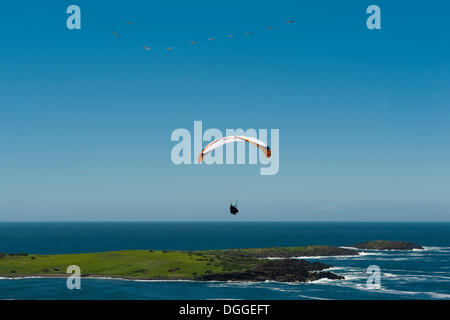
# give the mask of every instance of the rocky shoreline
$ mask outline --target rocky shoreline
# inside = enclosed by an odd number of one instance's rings
[[[250,281],[254,282],[263,281],[294,282],[306,282],[318,280],[324,278],[335,280],[340,280],[345,278],[330,272],[322,271],[322,270],[330,268],[332,266],[317,262],[310,263],[304,260],[290,259],[282,259],[280,260],[270,260],[259,264],[254,268],[249,270],[233,272],[209,274],[203,275],[195,279],[201,281]]]
[[[360,255],[357,250],[345,248],[329,246],[308,246],[304,247],[282,247],[268,248],[246,249],[230,249],[226,250],[208,251],[217,254],[225,254],[229,256],[232,256],[248,258],[257,258],[261,259],[268,258],[286,258],[324,256],[347,256]]]

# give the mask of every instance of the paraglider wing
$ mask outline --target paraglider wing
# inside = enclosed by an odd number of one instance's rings
[[[208,144],[201,152],[198,159],[198,163],[200,164],[205,156],[212,151],[217,148],[225,144],[234,142],[239,141],[244,141],[248,142],[263,151],[266,157],[269,158],[271,157],[271,151],[269,147],[265,143],[258,139],[252,137],[242,136],[228,136],[226,137],[217,139]]]
[[[251,144],[255,145],[258,148],[264,153],[267,158],[270,158],[271,156],[271,151],[270,147],[260,140],[252,137],[238,136],[241,139],[250,143]]]

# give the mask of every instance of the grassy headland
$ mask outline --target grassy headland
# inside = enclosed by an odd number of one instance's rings
[[[7,277],[40,276],[67,277],[66,268],[71,265],[79,266],[83,276],[120,277],[134,279],[189,280],[206,280],[221,279],[230,275],[234,278],[244,276],[243,280],[252,280],[257,277],[268,277],[272,280],[277,279],[283,274],[283,268],[303,270],[301,276],[291,275],[292,281],[307,281],[310,271],[323,270],[329,266],[323,264],[295,261],[283,264],[272,260],[260,259],[270,257],[286,258],[303,256],[357,255],[357,251],[327,246],[310,246],[306,247],[292,247],[195,251],[130,250],[94,253],[48,255],[36,254],[0,254],[0,276]],[[323,276],[333,277],[334,275],[324,272]],[[266,270],[270,270],[270,274],[265,274]],[[274,273],[274,268],[279,268]]]

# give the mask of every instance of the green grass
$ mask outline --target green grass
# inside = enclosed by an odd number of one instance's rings
[[[223,269],[220,263],[211,263],[206,256],[193,255],[186,252],[174,251],[167,252],[159,251],[150,252],[146,250],[128,250],[122,251],[80,254],[46,255],[12,256],[7,255],[0,259],[0,276],[40,275],[65,275],[67,267],[71,265],[75,265],[79,266],[83,275],[111,276],[120,276],[134,278],[167,279],[192,279],[194,273],[203,274],[209,270],[211,272],[222,272]]]

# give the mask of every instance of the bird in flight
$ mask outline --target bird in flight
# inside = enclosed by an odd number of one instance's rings
[[[111,33],[117,37],[120,38],[120,35],[115,32],[112,30],[110,30]]]
[[[121,37],[118,33],[112,30],[109,31],[116,37],[120,39]],[[294,23],[294,20],[287,19],[283,21],[286,22],[284,23],[290,24]],[[152,50],[151,46],[145,45],[143,48],[148,51]],[[170,51],[174,50],[175,48],[176,47],[173,46],[165,48],[165,50]],[[266,29],[270,30],[274,29],[274,26],[270,25],[269,25],[265,27],[267,28]],[[228,38],[234,38],[233,34],[226,34],[225,36]],[[210,37],[206,39],[210,41],[216,40],[216,37]],[[250,35],[254,33],[253,32],[247,31],[243,33],[246,35]],[[189,41],[189,45],[194,45],[198,42],[194,41]],[[131,25],[136,24],[132,21],[127,21],[126,24]]]

